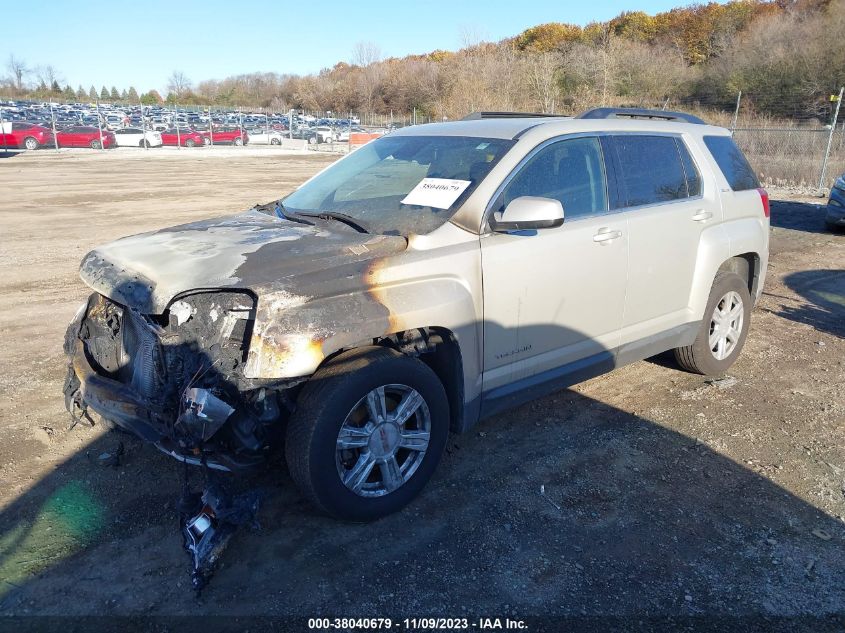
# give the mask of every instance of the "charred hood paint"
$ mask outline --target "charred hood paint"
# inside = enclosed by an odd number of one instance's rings
[[[247,289],[261,296],[278,290],[300,296],[304,289],[298,288],[297,277],[315,275],[324,279],[348,273],[347,268],[359,269],[362,263],[405,250],[407,243],[404,237],[361,234],[340,225],[328,228],[297,223],[252,210],[242,214],[201,221],[119,239],[91,251],[81,262],[80,274],[84,282],[99,293],[145,314],[162,314],[175,297],[186,292],[202,289]]]

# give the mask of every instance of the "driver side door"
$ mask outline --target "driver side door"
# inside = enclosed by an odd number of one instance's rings
[[[614,212],[615,184],[609,184],[602,139],[590,136],[547,140],[526,157],[494,199],[490,212],[504,211],[508,203],[521,195],[558,199],[564,208],[564,223],[559,227],[507,233],[487,233],[481,239],[484,299],[483,412],[498,408],[526,388],[558,383],[563,386],[612,369],[622,321],[627,279],[627,222],[624,216]]]

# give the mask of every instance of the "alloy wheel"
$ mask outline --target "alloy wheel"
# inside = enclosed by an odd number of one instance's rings
[[[361,398],[347,415],[338,434],[336,444],[336,462],[338,474],[345,486],[357,495],[364,497],[378,497],[391,493],[409,481],[421,464],[428,448],[431,432],[431,417],[428,406],[421,394],[409,386],[400,384],[389,384],[375,388]]]

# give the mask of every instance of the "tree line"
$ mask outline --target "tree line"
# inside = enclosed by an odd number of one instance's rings
[[[723,4],[711,3],[681,7],[652,16],[642,12],[625,12],[611,20],[580,26],[555,22],[534,26],[515,36],[491,43],[465,32],[461,49],[385,59],[375,43],[357,43],[350,58],[312,75],[253,73],[194,82],[176,70],[168,80],[166,100],[153,90],[140,95],[133,87],[127,90],[61,87],[60,78],[40,68],[39,83],[26,85],[27,69],[11,57],[3,92],[68,99],[204,105],[265,107],[278,111],[294,108],[315,111],[397,114],[413,111],[433,119],[456,118],[476,110],[521,110],[569,113],[600,105],[673,106],[727,110],[733,108],[739,90],[744,93],[743,107],[758,114],[796,118],[824,116],[830,107],[830,97],[845,81],[845,49],[839,40],[845,31],[845,0],[736,0]]]

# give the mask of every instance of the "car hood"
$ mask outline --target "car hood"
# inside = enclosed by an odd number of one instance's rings
[[[93,289],[117,302],[147,314],[162,314],[175,297],[190,291],[214,289],[247,289],[259,296],[275,292],[316,295],[324,287],[332,287],[338,279],[344,279],[355,285],[357,279],[364,287],[366,271],[373,260],[406,250],[407,242],[404,237],[362,234],[338,223],[307,225],[252,210],[241,214],[196,222],[124,238],[99,247],[87,254],[81,263],[80,274],[84,282]]]

